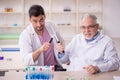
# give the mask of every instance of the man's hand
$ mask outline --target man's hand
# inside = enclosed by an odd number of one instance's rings
[[[99,68],[97,66],[89,65],[85,67],[82,68],[86,69],[88,73],[93,74],[98,73],[99,72]]]
[[[41,51],[47,51],[50,47],[50,43],[49,42],[45,42],[41,47],[41,49],[40,47]]]
[[[50,43],[49,42],[45,42],[41,47],[34,52],[32,56],[33,56],[34,63],[36,60],[38,60],[39,56],[43,51],[47,51],[50,47]]]
[[[62,43],[58,43],[56,47],[57,47],[58,52],[63,52],[64,51],[64,47],[63,47]]]

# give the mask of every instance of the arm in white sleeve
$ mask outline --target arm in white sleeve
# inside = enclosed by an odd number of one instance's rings
[[[33,65],[37,64],[38,61],[34,62],[32,55],[33,51],[32,47],[31,43],[32,44],[30,37],[31,36],[27,36],[30,34],[23,32],[25,33],[21,33],[19,40],[20,52],[22,55],[23,53],[23,61],[25,65]]]
[[[101,64],[97,65],[100,71],[100,72],[104,72],[111,71],[119,69],[120,61],[118,57],[116,49],[113,42],[112,43],[112,39],[111,42],[110,40],[106,47],[104,54],[104,62]]]
[[[58,57],[60,61],[60,62],[65,64],[69,63],[69,57],[67,53],[66,54],[66,50],[64,53],[58,53]]]
[[[61,56],[60,61],[65,64],[66,64],[70,63],[69,58],[69,57],[65,52],[65,54]]]
[[[58,56],[61,56],[60,60],[62,63],[66,63],[66,64],[70,63],[70,54],[72,54],[71,51],[73,49],[74,39],[74,37],[71,42],[67,45],[65,49],[65,53]]]

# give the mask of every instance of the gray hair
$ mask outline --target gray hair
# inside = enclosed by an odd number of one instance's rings
[[[85,18],[89,18],[88,17],[93,19],[95,23],[97,23],[97,19],[96,15],[88,13],[82,16],[82,22]]]

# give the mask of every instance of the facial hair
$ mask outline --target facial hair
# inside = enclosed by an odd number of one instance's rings
[[[36,30],[39,31],[43,31],[44,27],[45,26],[39,26],[41,27],[37,27]]]
[[[39,26],[41,27],[36,27],[35,32],[36,30],[37,34],[41,35],[42,34],[44,29],[44,25]]]

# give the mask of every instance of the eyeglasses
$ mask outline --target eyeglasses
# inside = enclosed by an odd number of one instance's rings
[[[84,26],[79,27],[82,29],[91,29],[95,28],[95,27],[97,24],[94,25]]]

